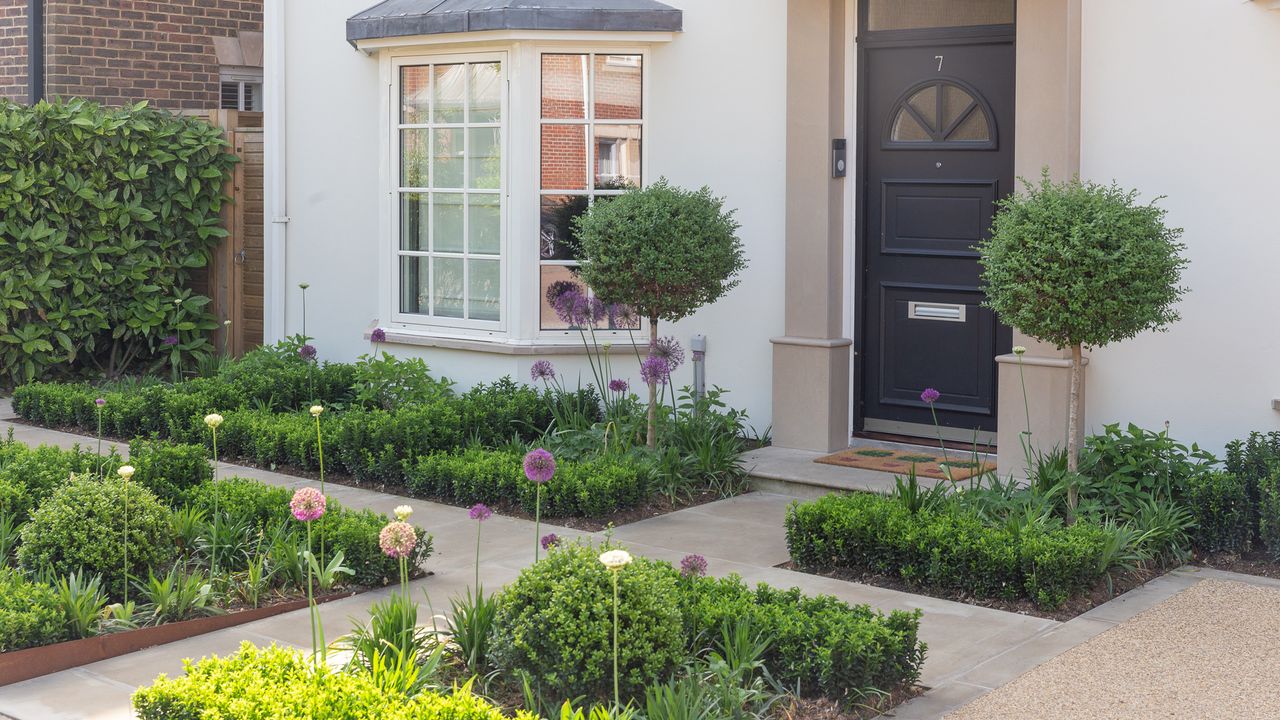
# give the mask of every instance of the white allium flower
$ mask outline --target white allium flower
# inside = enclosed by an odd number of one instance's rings
[[[205,416],[204,421],[207,426],[215,430],[223,421],[223,417],[219,414],[213,413]]]
[[[310,407],[310,414],[314,417],[319,417],[325,409],[320,405],[314,405]]]
[[[117,471],[118,475],[126,481],[130,479],[135,474],[135,468],[130,465],[122,465]]]
[[[1021,345],[1012,347],[1012,351],[1015,355],[1020,356],[1024,355],[1028,349],[1024,346],[1019,346]]]
[[[393,513],[397,520],[402,522],[406,521],[412,515],[413,511],[411,507],[407,505],[400,505],[394,509]]]
[[[624,550],[617,549],[602,553],[599,557],[600,562],[605,565],[608,569],[616,571],[631,563],[633,559],[631,555]]]

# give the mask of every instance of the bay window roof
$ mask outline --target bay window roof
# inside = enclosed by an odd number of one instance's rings
[[[362,40],[422,35],[503,30],[537,30],[674,32],[682,30],[682,11],[656,0],[386,0],[349,18],[346,23],[347,39],[352,45]]]

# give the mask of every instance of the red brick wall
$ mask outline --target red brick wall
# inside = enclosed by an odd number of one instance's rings
[[[28,98],[27,76],[28,65],[27,54],[27,0],[0,0],[0,97],[22,102]]]
[[[46,97],[85,97],[109,105],[124,105],[147,99],[152,106],[175,110],[216,110],[219,103],[219,67],[211,38],[217,36],[235,37],[240,31],[262,31],[262,0],[46,0]]]

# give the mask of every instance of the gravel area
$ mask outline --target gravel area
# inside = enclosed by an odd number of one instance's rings
[[[1280,636],[1280,589],[1207,579],[1152,608],[1045,663],[946,717],[950,720],[1104,719],[1135,720],[1182,718],[1280,718]]]

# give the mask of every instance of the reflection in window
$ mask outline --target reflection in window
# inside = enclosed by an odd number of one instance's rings
[[[866,4],[867,12],[867,31],[899,30],[1005,24],[1014,24],[1015,0],[868,0]]]
[[[963,87],[947,81],[936,81],[913,92],[892,111],[889,138],[892,143],[917,144],[990,144],[993,136],[989,111],[984,103]]]
[[[399,71],[399,112],[400,178],[398,273],[398,312],[469,325],[501,321],[502,179],[502,68],[499,62],[404,65]]]
[[[643,146],[643,58],[639,55],[582,54],[542,54],[539,245],[540,269],[540,327],[545,330],[565,330],[571,326],[558,317],[553,303],[560,292],[572,289],[587,292],[575,273],[579,248],[573,221],[591,205],[642,184]],[[610,317],[599,326],[614,329],[635,329],[634,318]]]

